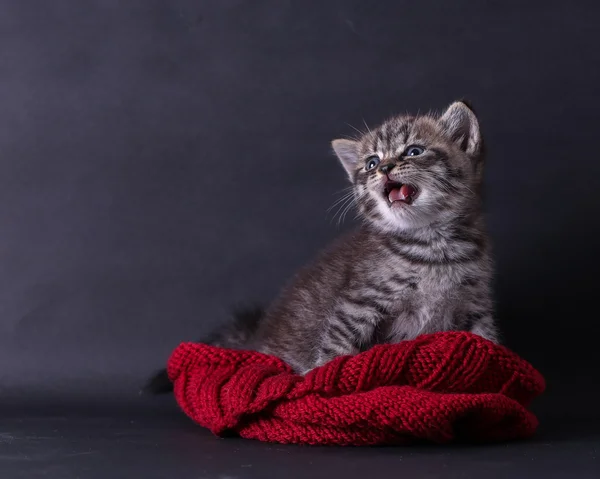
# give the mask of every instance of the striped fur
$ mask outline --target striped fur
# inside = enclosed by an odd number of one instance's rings
[[[483,147],[478,122],[472,110],[464,102],[455,102],[440,116],[399,116],[391,119],[355,140],[335,140],[332,145],[353,184],[354,203],[363,222],[357,230],[337,240],[294,277],[261,318],[249,339],[242,345],[221,335],[220,345],[250,349],[280,356],[299,372],[305,372],[339,355],[354,354],[379,343],[396,342],[439,331],[468,330],[492,340],[497,340],[491,291],[492,267],[488,237],[485,230],[481,204],[481,186],[484,160]],[[411,205],[390,204],[383,190],[386,179],[415,186],[420,192]],[[424,152],[414,157],[403,156],[410,144],[424,147]],[[381,161],[378,167],[367,171],[365,164],[375,154]]]

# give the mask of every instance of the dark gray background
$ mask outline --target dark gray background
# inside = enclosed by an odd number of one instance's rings
[[[352,221],[338,227],[327,211],[346,184],[345,174],[330,151],[329,140],[380,121],[394,112],[440,110],[454,100],[466,96],[478,111],[488,144],[487,211],[496,254],[498,311],[507,344],[544,372],[550,384],[545,408],[556,413],[585,410],[597,388],[599,226],[600,204],[597,198],[600,172],[598,149],[600,63],[597,2],[521,1],[398,1],[0,0],[0,405],[79,403],[84,410],[96,399],[142,407],[138,391],[149,373],[162,365],[179,341],[198,339],[226,317],[231,306],[244,301],[268,301],[291,274]]]
[[[147,372],[161,365],[178,341],[200,338],[239,301],[268,301],[293,271],[342,230],[327,212],[346,183],[345,174],[330,151],[329,140],[373,123],[395,112],[440,109],[458,97],[468,97],[478,110],[489,148],[487,179],[488,218],[497,258],[498,311],[508,343],[548,372],[583,362],[597,340],[598,240],[600,158],[597,149],[600,71],[594,6],[553,2],[428,2],[156,1],[5,1],[0,2],[0,227],[0,360],[3,386],[45,390],[53,384],[79,392],[115,387],[115,393],[134,395]]]

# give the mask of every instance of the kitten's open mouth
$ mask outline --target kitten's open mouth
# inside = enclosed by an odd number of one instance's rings
[[[384,186],[384,195],[389,201],[390,205],[396,202],[401,202],[409,205],[413,203],[418,194],[418,190],[415,186],[392,181],[387,181]]]

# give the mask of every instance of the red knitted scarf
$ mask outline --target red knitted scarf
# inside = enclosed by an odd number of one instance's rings
[[[355,356],[340,357],[302,377],[293,373],[290,367],[278,358],[255,352],[223,349],[201,344],[185,343],[176,348],[168,362],[168,374],[173,382],[176,400],[190,418],[218,435],[233,434],[264,441],[287,443],[357,445],[396,444],[422,440],[444,443],[452,441],[495,441],[529,437],[536,431],[537,419],[527,408],[532,399],[544,391],[544,378],[529,364],[507,349],[472,334],[461,332],[447,332],[428,335],[393,345],[381,345]]]

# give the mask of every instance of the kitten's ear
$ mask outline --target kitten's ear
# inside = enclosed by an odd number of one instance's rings
[[[482,141],[479,123],[474,112],[465,102],[457,101],[450,105],[442,115],[439,120],[446,135],[464,151],[468,154],[473,156],[477,156],[481,153],[482,147]]]
[[[356,169],[359,159],[358,148],[359,144],[355,141],[344,139],[336,139],[331,142],[333,150],[344,167],[350,178],[353,182]]]

